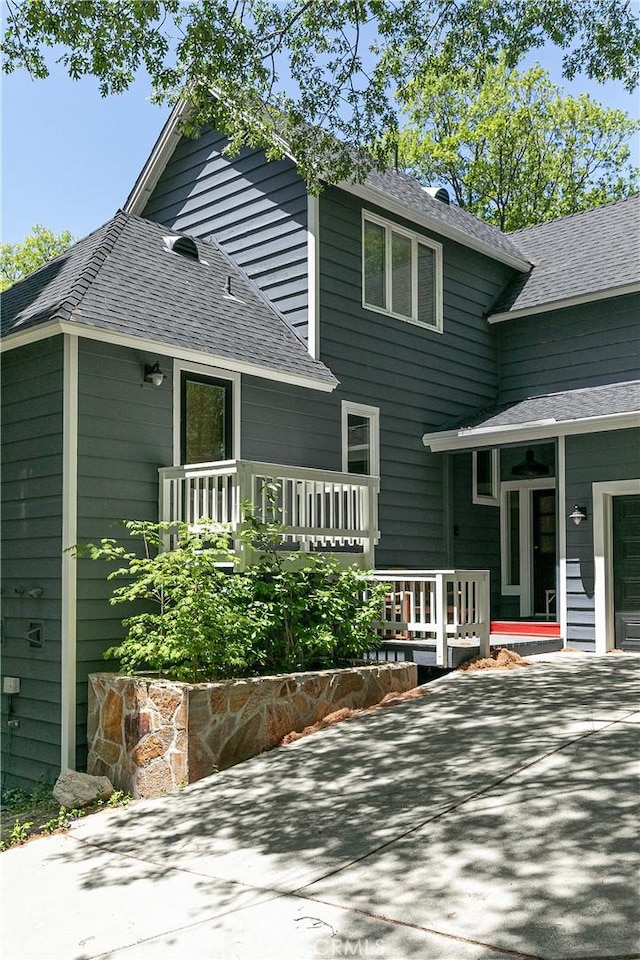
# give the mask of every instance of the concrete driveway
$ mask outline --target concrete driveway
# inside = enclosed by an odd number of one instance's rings
[[[620,654],[598,657],[566,652],[548,656],[521,670],[451,675],[429,686],[428,696],[339,725],[258,758],[160,800],[146,801],[79,822],[68,834],[36,841],[2,855],[4,959],[203,958],[270,960],[343,957],[436,960],[634,958],[640,956],[639,850],[640,656]]]

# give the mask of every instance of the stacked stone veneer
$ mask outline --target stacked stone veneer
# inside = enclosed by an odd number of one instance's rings
[[[386,693],[409,690],[417,685],[417,667],[410,663],[393,663],[351,668],[211,683],[189,684],[167,680],[102,673],[89,676],[88,773],[108,776],[114,786],[140,798],[164,794],[256,755],[279,742],[289,731],[299,731],[337,709],[366,707],[379,702]]]

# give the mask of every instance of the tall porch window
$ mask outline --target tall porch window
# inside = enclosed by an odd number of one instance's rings
[[[473,452],[473,503],[484,505],[498,505],[499,475],[499,450],[483,449]]]
[[[232,382],[182,370],[181,379],[181,452],[180,463],[185,464],[204,463],[231,459],[233,455],[232,418]]]

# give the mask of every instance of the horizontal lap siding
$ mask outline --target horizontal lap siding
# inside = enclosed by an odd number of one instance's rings
[[[439,568],[449,563],[451,530],[446,503],[448,476],[445,456],[427,452],[421,441],[422,433],[436,429],[445,421],[495,401],[497,389],[497,361],[493,332],[483,317],[507,279],[507,269],[450,241],[444,242],[444,330],[443,335],[361,307],[361,203],[350,195],[330,187],[320,196],[321,274],[320,300],[321,322],[321,356],[341,382],[335,397],[380,407],[381,473],[380,520],[382,538],[376,553],[376,564]],[[371,208],[389,221],[395,219],[379,209]]]
[[[501,598],[500,539],[500,513],[498,505],[474,504],[472,500],[472,453],[450,454],[451,464],[452,508],[451,524],[453,532],[453,565],[458,568],[467,569],[490,569],[491,603],[492,616],[496,616],[500,610]]]
[[[586,507],[588,520],[577,526],[567,523],[567,633],[569,641],[594,643],[595,639],[594,616],[594,560],[592,483],[601,481],[640,479],[640,430],[629,429],[607,433],[596,433],[566,438],[566,515],[571,513],[575,504]]]
[[[63,339],[60,335],[5,353],[2,357],[2,597],[3,634],[2,675],[21,679],[21,693],[13,698],[13,710],[21,726],[8,734],[7,721],[8,697],[2,694],[2,765],[7,786],[20,781],[53,780],[60,767],[61,561],[62,552]],[[43,622],[43,647],[30,647],[25,636],[31,622]],[[41,597],[28,597],[33,589],[42,589]]]
[[[182,232],[206,239],[214,236],[223,248],[246,272],[281,311],[289,323],[302,337],[307,335],[307,197],[305,185],[291,160],[267,161],[263,151],[243,149],[238,156],[229,157],[222,154],[228,140],[208,129],[197,141],[183,137],[158,182],[143,212],[143,216]]]
[[[116,537],[131,546],[133,542],[123,531],[121,520],[157,520],[158,500],[158,468],[172,464],[172,393],[171,361],[159,358],[167,378],[159,389],[143,383],[143,366],[158,360],[157,356],[89,340],[81,340],[79,350],[78,522],[78,542],[98,542],[102,537]],[[112,566],[84,558],[78,561],[77,645],[78,763],[83,766],[86,746],[87,673],[107,669],[102,656],[104,650],[124,636],[120,620],[129,613],[125,605],[112,607],[107,601],[115,584],[107,582],[106,577]]]
[[[638,379],[640,350],[640,296],[630,295],[525,318],[509,320],[497,325],[499,342],[501,379],[500,400],[506,403],[530,396]]]

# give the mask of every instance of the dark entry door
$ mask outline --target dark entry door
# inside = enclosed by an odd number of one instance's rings
[[[533,592],[534,614],[556,613],[556,499],[555,490],[545,489],[532,491],[532,522],[533,568]]]
[[[640,652],[640,495],[633,496],[617,496],[613,498],[613,564],[614,586],[615,637],[617,647]]]

